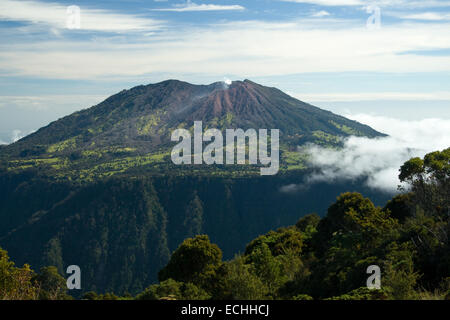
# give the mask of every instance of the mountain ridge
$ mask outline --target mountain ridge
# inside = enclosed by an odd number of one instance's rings
[[[171,131],[181,128],[192,130],[194,121],[203,121],[203,128],[217,128],[223,131],[229,128],[280,129],[281,163],[299,168],[303,165],[299,155],[295,154],[297,147],[307,143],[314,143],[336,147],[340,145],[342,137],[353,135],[375,137],[384,136],[368,126],[321,109],[289,96],[277,88],[267,87],[246,79],[242,81],[234,81],[229,84],[222,82],[215,82],[208,85],[196,85],[177,80],[168,80],[153,84],[142,85],[118,92],[93,107],[81,110],[55,121],[18,141],[1,149],[0,156],[4,167],[14,170],[28,169],[36,165],[36,160],[44,171],[63,177],[70,172],[85,170],[91,175],[93,170],[108,174],[112,172],[100,167],[116,166],[120,159],[121,170],[139,166],[139,163],[151,164],[151,170],[160,172],[168,169],[171,164],[168,156],[174,144],[170,139]]]
[[[283,187],[302,182],[313,169],[306,167],[303,156],[295,149],[299,144],[311,142],[337,147],[341,137],[350,135],[377,136],[382,135],[366,126],[299,101],[274,88],[265,87],[248,80],[233,82],[228,86],[220,82],[204,85],[194,85],[184,82],[172,80],[122,91],[91,108],[82,110],[58,120],[15,143],[0,149],[0,243],[19,264],[29,263],[36,267],[53,265],[64,275],[68,265],[78,264],[83,274],[83,290],[126,292],[137,293],[157,280],[157,273],[167,262],[170,255],[185,238],[205,233],[221,247],[227,259],[242,251],[246,243],[271,229],[294,224],[302,216],[311,212],[324,212],[342,191],[357,190],[378,198],[378,204],[387,201],[385,194],[377,194],[359,181],[314,184],[295,193],[283,192]],[[275,176],[260,176],[260,167],[245,165],[191,165],[175,166],[170,159],[170,131],[176,128],[192,129],[193,120],[203,120],[203,128],[280,128],[280,171]]]

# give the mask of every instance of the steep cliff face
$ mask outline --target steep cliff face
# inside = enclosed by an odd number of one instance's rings
[[[83,290],[126,292],[136,293],[155,281],[158,271],[167,263],[170,254],[185,238],[200,234],[206,234],[223,249],[225,258],[232,258],[235,254],[244,250],[245,244],[257,236],[277,227],[294,224],[301,216],[311,212],[325,213],[326,209],[335,199],[337,195],[345,190],[360,190],[384,203],[388,197],[376,195],[358,185],[332,185],[320,184],[298,193],[292,194],[280,192],[282,186],[298,181],[297,177],[284,177],[232,179],[195,177],[120,179],[111,179],[81,186],[29,179],[9,180],[8,190],[13,190],[2,199],[0,210],[1,221],[9,221],[8,225],[2,225],[0,236],[0,246],[7,249],[17,263],[31,263],[35,268],[46,265],[56,265],[62,274],[68,265],[78,264],[83,272]],[[23,201],[21,207],[13,208]]]

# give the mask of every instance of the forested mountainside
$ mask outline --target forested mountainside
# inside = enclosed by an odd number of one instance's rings
[[[97,105],[62,118],[12,144],[0,148],[0,243],[18,263],[29,263],[37,267],[53,264],[61,273],[68,264],[77,264],[83,269],[85,288],[93,290],[136,293],[157,280],[157,273],[167,262],[170,255],[185,238],[204,233],[220,245],[227,259],[242,250],[251,239],[271,229],[292,224],[302,215],[312,212],[323,213],[342,191],[359,191],[374,198],[377,203],[384,203],[389,196],[370,191],[357,181],[353,183],[315,184],[293,194],[282,192],[282,186],[300,183],[310,172],[306,158],[296,149],[308,142],[336,148],[340,147],[343,138],[351,135],[377,137],[384,135],[367,126],[297,100],[275,88],[266,87],[248,80],[236,81],[229,85],[220,82],[207,85],[193,85],[176,79],[120,91]],[[194,121],[203,121],[203,128],[232,129],[280,129],[280,172],[275,177],[260,177],[259,167],[252,165],[173,165],[169,154],[175,143],[170,141],[171,131],[181,127],[192,131]]]
[[[259,177],[234,179],[199,177],[150,177],[132,178],[118,177],[81,185],[45,180],[23,174],[0,176],[0,211],[2,218],[0,229],[0,246],[6,249],[17,263],[29,263],[37,267],[49,265],[56,266],[61,273],[67,265],[75,264],[81,267],[86,288],[91,290],[135,293],[157,280],[157,273],[167,262],[170,255],[185,238],[200,234],[208,234],[212,240],[220,245],[226,258],[231,258],[239,252],[243,252],[246,243],[255,237],[274,228],[293,224],[302,216],[311,212],[323,213],[342,190],[358,190],[376,199],[379,204],[386,202],[390,195],[378,194],[358,183],[317,184],[299,193],[287,193],[280,191],[283,186],[298,182],[299,176],[281,177]]]
[[[72,244],[68,249],[75,248],[75,253],[92,257],[94,252],[101,270],[96,270],[94,266],[87,267],[90,287],[98,290],[83,293],[82,298],[92,300],[143,300],[272,299],[307,300],[318,299],[345,300],[378,300],[397,299],[450,300],[450,182],[450,149],[426,155],[424,159],[414,158],[406,162],[400,169],[400,180],[407,183],[410,189],[388,201],[384,207],[376,207],[371,200],[355,192],[342,193],[328,208],[324,217],[314,214],[303,215],[294,225],[270,231],[248,242],[244,250],[232,259],[224,259],[222,249],[200,230],[209,222],[202,212],[202,190],[195,191],[187,205],[188,210],[178,223],[183,233],[195,235],[184,240],[173,252],[168,262],[163,264],[158,274],[159,283],[152,284],[137,294],[103,291],[91,283],[98,283],[103,275],[96,272],[109,272],[106,255],[113,262],[126,267],[111,274],[110,280],[114,284],[133,284],[132,289],[139,289],[138,276],[149,277],[146,261],[154,260],[160,263],[167,251],[160,249],[170,242],[170,231],[167,237],[151,233],[158,227],[163,228],[165,222],[161,214],[161,206],[150,206],[155,197],[150,184],[135,182],[139,190],[151,190],[146,195],[138,194],[145,200],[135,205],[145,207],[146,216],[136,215],[129,220],[112,214],[113,222],[105,223],[106,211],[100,211],[101,227],[98,232],[101,238],[111,240],[102,242],[92,234],[86,239],[83,235],[94,230],[99,219],[91,215],[73,224],[77,229],[83,220],[91,225],[75,231],[81,232],[79,244],[86,244],[85,252]],[[43,267],[37,273],[27,265],[16,267],[4,250],[0,250],[0,299],[71,299],[65,287],[65,280],[54,266]],[[60,238],[50,240],[47,252],[48,263],[62,263],[60,256],[68,257],[64,252],[64,231],[60,231]],[[108,255],[107,248],[130,257],[125,259]],[[259,225],[258,220],[253,218],[245,224],[250,227]],[[373,281],[373,272],[378,268],[378,283]],[[228,199],[235,205],[233,191]],[[236,237],[238,233],[230,233],[228,240]],[[118,204],[113,193],[112,198],[116,209]],[[110,237],[114,229],[121,234]],[[128,183],[128,190],[133,191],[134,186]],[[230,231],[220,218],[225,231]],[[156,242],[158,250],[150,250]],[[169,230],[170,218],[165,221]],[[125,197],[135,198],[125,192]],[[127,226],[117,226],[117,221]],[[150,261],[149,268],[156,266]]]
[[[300,101],[275,88],[266,87],[247,80],[234,82],[228,86],[220,82],[207,85],[195,85],[175,80],[169,80],[160,83],[135,87],[112,96],[96,106],[77,112],[58,120],[20,140],[0,149],[0,169],[17,172],[31,168],[37,168],[46,174],[62,180],[90,181],[124,172],[143,169],[147,172],[166,174],[170,171],[176,171],[180,174],[186,174],[186,167],[180,168],[171,163],[170,152],[174,144],[170,140],[171,132],[179,127],[193,131],[194,121],[203,121],[203,128],[232,129],[280,129],[280,169],[284,171],[303,169],[305,160],[297,151],[298,146],[310,142],[333,147],[340,146],[341,138],[352,135],[374,137],[384,135],[367,126]],[[254,167],[231,167],[215,166],[198,169],[208,175],[233,175],[251,174],[259,171]]]

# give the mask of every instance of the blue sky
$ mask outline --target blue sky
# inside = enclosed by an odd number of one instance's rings
[[[417,120],[429,117],[450,119],[450,0],[384,0],[376,1],[354,0],[277,0],[107,1],[30,1],[0,0],[0,142],[9,142],[15,135],[27,133],[76,110],[92,106],[122,89],[174,78],[196,83],[209,83],[226,79],[239,80],[247,78],[266,85],[275,86],[300,99],[341,114],[364,113]],[[80,8],[80,28],[74,22],[66,8],[74,5]]]

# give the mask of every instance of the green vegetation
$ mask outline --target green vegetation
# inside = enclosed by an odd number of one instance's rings
[[[143,300],[204,299],[283,299],[300,300],[323,299],[335,300],[450,299],[450,228],[448,211],[450,207],[450,148],[440,152],[434,152],[421,159],[417,158],[409,160],[400,168],[400,180],[410,183],[408,192],[394,197],[383,208],[375,206],[371,200],[358,193],[344,193],[328,208],[327,215],[322,218],[315,214],[303,216],[295,225],[268,232],[250,241],[246,247],[244,253],[229,260],[223,260],[222,250],[216,245],[211,243],[208,235],[198,235],[202,229],[204,203],[195,191],[185,198],[188,204],[182,229],[188,227],[191,236],[183,241],[173,252],[168,262],[160,255],[149,257],[139,255],[147,246],[144,234],[148,234],[151,229],[160,230],[165,222],[165,214],[150,200],[156,196],[150,185],[133,189],[133,185],[127,185],[137,207],[148,206],[145,216],[134,216],[135,224],[128,225],[123,229],[114,230],[116,234],[127,237],[130,230],[141,235],[133,247],[128,247],[125,252],[115,247],[112,257],[126,267],[123,272],[132,267],[134,273],[129,273],[129,278],[136,279],[136,273],[145,272],[141,265],[144,260],[159,261],[158,283],[142,288],[134,298]],[[58,275],[56,267],[43,268],[37,276],[28,265],[17,269],[4,251],[0,251],[0,297],[7,299],[67,299],[62,278]],[[369,265],[378,265],[381,269],[381,290],[365,288],[367,277],[366,269]],[[89,292],[84,294],[83,299],[100,300],[133,299],[129,294],[119,297],[112,293],[100,294]],[[100,263],[101,247],[106,245],[113,246],[115,240],[109,238],[109,242],[95,244],[99,250],[83,247],[84,256],[94,254],[89,261]],[[58,258],[61,247],[59,241],[50,241],[48,260],[55,265],[61,264]],[[92,217],[90,221],[93,234],[103,233],[106,242],[108,231]],[[120,220],[121,214],[99,209],[102,217],[106,211],[113,216],[111,222]],[[150,240],[159,243],[167,241],[166,236]],[[136,199],[148,199],[147,204],[141,203]],[[136,195],[135,190],[150,190]],[[115,199],[114,195],[108,194],[108,199]],[[217,215],[216,224],[221,218]],[[153,282],[148,278],[144,282]]]
[[[16,173],[37,170],[42,177],[49,177],[59,180],[65,180],[82,182],[90,182],[120,174],[132,172],[141,172],[147,175],[160,175],[169,172],[173,175],[182,175],[191,174],[207,176],[236,177],[256,176],[260,174],[260,165],[216,165],[212,166],[202,165],[192,165],[176,166],[171,162],[169,150],[143,155],[136,155],[136,148],[114,147],[107,148],[85,150],[80,153],[74,153],[66,157],[31,158],[11,160],[6,163],[7,170]],[[305,155],[295,151],[288,151],[283,146],[280,155],[280,174],[292,171],[303,171],[308,168],[305,163]]]
[[[332,145],[337,145],[341,142],[342,138],[339,136],[333,135],[319,130],[317,131],[313,131],[313,136],[318,139],[316,139],[315,143],[318,144],[322,144],[326,146]],[[352,134],[348,132],[347,132],[345,133]]]
[[[156,281],[158,273],[169,261],[170,254],[187,238],[191,238],[198,234],[208,234],[223,252],[224,259],[231,259],[236,252],[244,250],[248,242],[271,229],[295,223],[298,218],[313,210],[324,212],[339,190],[344,190],[348,185],[334,185],[318,184],[303,192],[294,194],[279,192],[280,188],[298,181],[300,175],[265,177],[258,176],[230,178],[217,176],[173,176],[167,175],[159,177],[119,174],[115,177],[83,184],[42,179],[31,172],[0,175],[0,246],[8,250],[11,257],[20,265],[27,263],[38,269],[50,265],[56,266],[61,274],[69,264],[77,264],[83,269],[83,289],[89,291],[137,294]],[[386,195],[377,202],[384,203],[389,199]],[[366,188],[367,195],[377,196]]]
[[[306,162],[305,155],[297,151],[293,151],[281,150],[281,153],[280,158],[281,156],[280,165],[280,171],[282,172],[292,170],[304,170],[307,168],[305,162]]]
[[[384,208],[377,207],[367,198],[358,193],[343,193],[328,210],[327,216],[321,220],[317,215],[304,216],[295,226],[274,230],[248,243],[244,254],[229,261],[219,261],[220,253],[215,245],[210,244],[206,235],[185,240],[173,254],[168,264],[160,273],[161,288],[171,279],[176,279],[179,286],[188,283],[215,299],[313,299],[349,300],[426,299],[448,299],[450,287],[450,261],[449,220],[448,211],[450,207],[450,149],[426,155],[424,159],[415,158],[405,163],[400,170],[401,181],[409,181],[411,188],[410,193],[396,197]],[[366,268],[374,263],[382,268],[382,288],[371,290],[365,287],[367,277]],[[153,284],[152,290],[157,291],[159,287]],[[186,276],[180,276],[180,272],[188,272]],[[148,299],[159,299],[154,295]],[[182,299],[183,295],[173,295]],[[205,261],[200,264],[193,261]]]
[[[66,140],[50,145],[47,150],[48,153],[52,153],[61,152],[67,149],[73,150],[75,149],[77,145],[76,143],[77,137],[73,137]]]
[[[309,142],[336,147],[335,137],[348,134],[335,126],[350,128],[370,137],[383,136],[369,127],[299,101],[274,88],[268,88],[246,80],[224,90],[221,83],[199,86],[179,81],[168,81],[121,91],[92,108],[82,110],[53,122],[13,144],[0,147],[0,245],[5,248],[19,265],[30,263],[55,285],[37,293],[30,292],[28,297],[49,298],[62,298],[62,292],[51,289],[59,282],[55,272],[62,274],[64,266],[75,261],[81,266],[86,284],[85,290],[110,293],[87,296],[94,299],[118,298],[128,292],[135,295],[157,281],[158,271],[168,263],[171,253],[186,239],[206,232],[222,248],[225,259],[229,259],[255,237],[273,228],[294,223],[297,218],[316,208],[324,211],[342,185],[315,187],[296,197],[281,191],[284,186],[296,183],[307,174],[306,158],[295,151],[298,145]],[[277,176],[261,179],[259,165],[207,165],[176,166],[171,162],[170,153],[174,144],[169,138],[175,128],[191,128],[195,120],[202,120],[205,128],[280,128],[281,166]],[[247,259],[268,260],[268,249],[263,245],[249,258],[243,258],[213,271],[229,273],[230,269],[243,271],[240,275],[233,274],[223,284],[230,290],[222,296],[254,296],[251,286],[265,287],[261,279],[236,292],[233,283],[263,278],[270,282],[270,291],[280,283],[272,279],[287,256],[281,254],[276,263],[268,262],[274,273],[264,274],[262,269],[252,270]],[[174,288],[176,297],[213,296],[209,288],[174,279],[175,283],[162,280],[170,288]],[[166,293],[153,289],[151,296],[161,298]],[[34,277],[24,266],[23,274]],[[271,250],[272,243],[266,242],[267,247]]]
[[[223,166],[187,168],[173,165],[168,157],[174,144],[170,139],[172,131],[178,128],[193,129],[194,120],[203,120],[203,128],[218,128],[222,130],[229,128],[263,128],[280,130],[281,172],[304,171],[306,167],[303,157],[295,152],[296,147],[305,143],[313,143],[330,147],[340,147],[342,136],[355,135],[372,137],[383,136],[369,127],[299,101],[274,88],[268,88],[247,80],[234,83],[235,87],[224,91],[221,84],[212,84],[208,86],[198,86],[178,81],[167,81],[152,85],[135,87],[112,96],[94,107],[77,112],[56,121],[13,144],[1,147],[0,167],[15,173],[34,170],[42,177],[85,183],[131,171],[155,175],[167,174],[183,176],[187,173],[206,176],[243,177],[257,174],[259,166]]]
[[[348,126],[344,124],[337,123],[336,121],[332,120],[330,120],[330,123],[340,130],[344,133],[348,135],[360,136],[364,136],[364,133],[360,132],[360,131]]]
[[[21,268],[16,267],[14,262],[10,261],[7,252],[0,248],[0,300],[60,300],[73,299],[67,293],[66,281],[62,276],[58,274],[55,267],[46,267],[41,269],[37,274],[31,269],[29,265],[25,265]]]

